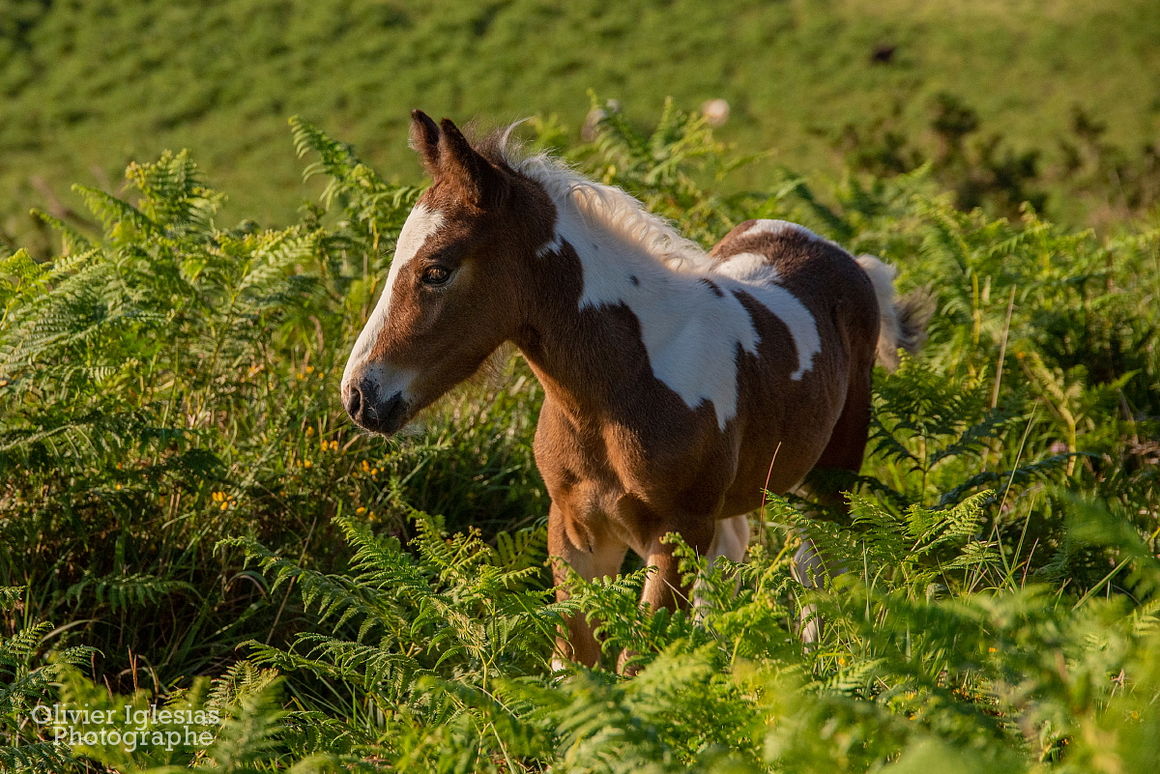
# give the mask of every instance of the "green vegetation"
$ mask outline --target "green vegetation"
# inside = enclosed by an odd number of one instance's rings
[[[703,124],[669,105],[649,133],[614,114],[595,143],[577,146],[551,121],[529,127],[533,147],[555,147],[592,174],[630,190],[707,245],[744,217],[786,217],[899,265],[903,288],[929,287],[938,305],[926,349],[894,374],[877,373],[873,451],[854,493],[851,525],[809,520],[809,502],[775,498],[753,519],[757,537],[747,563],[713,567],[704,619],[640,610],[635,603],[645,569],[575,587],[567,605],[552,604],[544,535],[545,498],[529,450],[540,391],[518,358],[449,399],[414,436],[388,441],[356,433],[336,400],[341,366],[385,276],[395,236],[418,191],[393,184],[319,129],[294,120],[293,140],[326,190],[289,228],[222,227],[224,200],[184,152],[128,167],[126,195],[77,188],[99,228],[88,232],[52,218],[58,256],[44,263],[17,249],[0,260],[0,768],[16,771],[407,771],[761,771],[1136,772],[1160,759],[1160,564],[1158,554],[1160,369],[1153,338],[1160,278],[1160,221],[1102,236],[1058,226],[1028,211],[1014,221],[958,210],[928,169],[822,189],[782,170],[760,190],[722,194],[740,164]],[[576,608],[602,616],[610,654],[628,646],[644,667],[634,680],[577,668],[553,677],[547,663],[559,614]],[[92,717],[51,726],[31,720],[36,705],[145,712],[151,700],[194,720],[148,718],[138,733],[205,732],[172,745],[109,743]],[[788,560],[804,530],[849,570],[826,588],[807,592],[790,580]],[[805,649],[793,633],[801,606],[814,604],[826,620],[821,643]]]
[[[692,0],[582,0],[565,3],[524,0],[405,2],[401,0],[210,0],[194,3],[93,0],[7,0],[0,9],[0,88],[5,118],[0,127],[0,237],[46,257],[49,239],[26,215],[31,203],[60,215],[85,211],[68,187],[78,180],[110,190],[129,161],[153,157],[163,148],[189,148],[209,174],[235,195],[229,215],[290,224],[300,200],[310,199],[285,148],[284,117],[298,114],[331,127],[393,181],[419,182],[403,144],[409,111],[416,107],[461,121],[477,116],[496,124],[533,114],[554,115],[575,134],[587,109],[586,88],[620,100],[638,115],[654,115],[666,94],[691,109],[712,98],[728,99],[733,113],[720,136],[746,153],[769,154],[730,184],[766,190],[777,165],[836,177],[846,156],[890,170],[943,154],[946,132],[964,128],[943,109],[948,94],[976,112],[977,129],[964,139],[968,155],[989,162],[991,184],[1021,186],[1069,222],[1105,224],[1157,201],[1156,137],[1160,119],[1160,6],[1152,0],[978,0],[968,3],[931,3],[920,0],[736,0],[708,3]]]

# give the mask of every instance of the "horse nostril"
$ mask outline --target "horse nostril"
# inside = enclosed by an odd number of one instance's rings
[[[344,383],[341,393],[341,402],[352,420],[362,428],[378,433],[389,435],[399,429],[406,419],[409,404],[400,391],[393,394],[391,398],[385,401],[379,398],[378,385],[366,379]]]
[[[345,397],[345,407],[349,415],[357,421],[362,408],[362,395],[357,385],[351,385]]]

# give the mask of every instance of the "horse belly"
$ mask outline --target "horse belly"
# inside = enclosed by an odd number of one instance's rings
[[[782,494],[796,487],[813,468],[826,448],[845,402],[849,379],[846,369],[836,362],[832,368],[821,367],[800,381],[781,381],[776,390],[770,384],[753,390],[753,403],[746,407],[736,476],[727,493],[721,516],[727,517],[750,511],[762,505],[765,491]]]

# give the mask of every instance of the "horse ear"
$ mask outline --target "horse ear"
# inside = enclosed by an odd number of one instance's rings
[[[420,110],[413,110],[409,144],[419,155],[426,170],[433,178],[438,176],[439,170],[439,128],[429,116]]]
[[[440,170],[445,179],[449,177],[458,183],[466,198],[479,206],[487,208],[501,201],[505,194],[507,184],[501,172],[473,148],[455,124],[446,118],[440,122],[439,145]]]

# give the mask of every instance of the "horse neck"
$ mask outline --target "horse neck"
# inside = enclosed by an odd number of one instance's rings
[[[633,390],[642,389],[654,381],[647,357],[642,357],[642,337],[647,323],[651,345],[677,334],[684,322],[685,297],[698,294],[698,276],[674,270],[652,254],[644,241],[584,216],[568,200],[558,201],[556,235],[534,260],[552,262],[554,271],[544,272],[528,316],[528,325],[517,342],[552,401],[579,416],[600,416],[617,400],[631,399]],[[667,314],[647,314],[647,322],[638,314],[644,308],[669,310]]]

